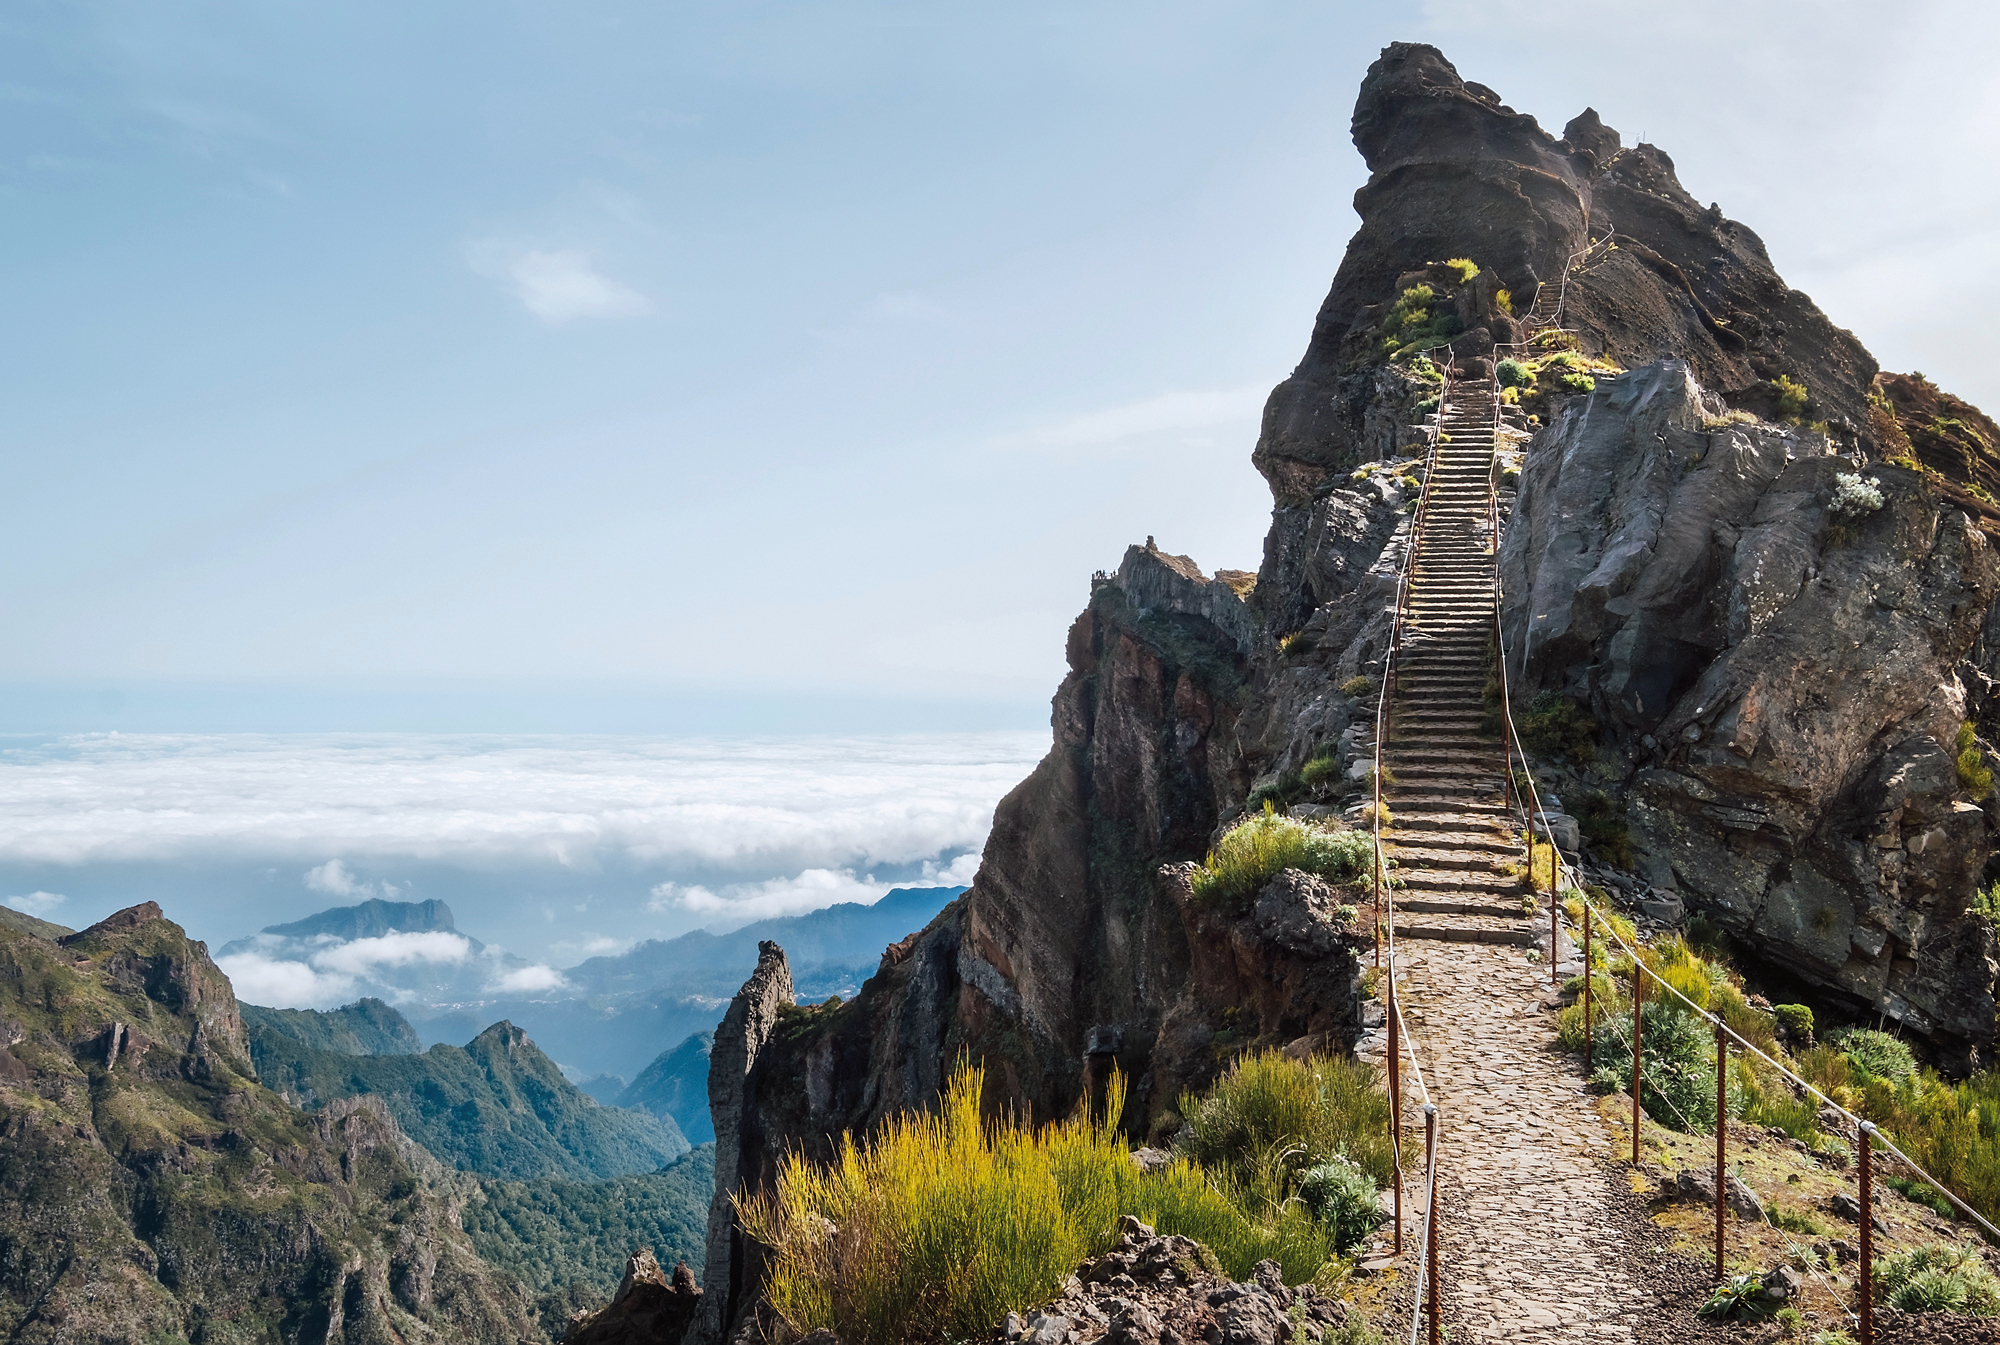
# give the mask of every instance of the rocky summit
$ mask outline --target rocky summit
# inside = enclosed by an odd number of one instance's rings
[[[1238,904],[1195,899],[1195,869],[1232,825],[1265,809],[1325,824],[1365,825],[1382,679],[1425,701],[1386,724],[1384,791],[1413,896],[1398,937],[1536,946],[1503,818],[1499,696],[1510,696],[1545,809],[1535,825],[1574,855],[1579,877],[1655,931],[1698,918],[1773,982],[1813,997],[1829,1020],[1889,1025],[1950,1073],[1978,1067],[1994,1044],[1993,921],[1972,909],[1995,849],[1991,771],[1999,622],[2000,433],[1975,410],[1915,376],[1883,375],[1861,342],[1782,280],[1755,231],[1687,193],[1660,148],[1629,145],[1588,108],[1553,135],[1424,45],[1394,44],[1367,71],[1351,127],[1371,175],[1354,200],[1360,220],[1295,371],[1271,393],[1251,459],[1274,499],[1259,573],[1214,575],[1147,540],[1097,576],[1070,632],[1050,755],[1000,806],[975,884],[918,934],[891,947],[856,998],[814,1009],[795,1005],[783,950],[771,944],[717,1034],[710,1078],[719,1163],[700,1329],[704,1345],[751,1318],[760,1270],[730,1200],[768,1185],[787,1152],[821,1157],[900,1110],[928,1108],[962,1052],[985,1060],[989,1109],[1061,1117],[1116,1069],[1133,1083],[1124,1123],[1136,1137],[1172,1138],[1179,1102],[1248,1046],[1344,1051],[1366,1042],[1359,984],[1373,930],[1372,892],[1290,871]],[[1179,1319],[1136,1300],[1119,1317],[1075,1285],[1062,1303],[1008,1327],[1008,1339],[1170,1339]],[[1441,532],[1426,538],[1400,664],[1385,659],[1431,445]]]

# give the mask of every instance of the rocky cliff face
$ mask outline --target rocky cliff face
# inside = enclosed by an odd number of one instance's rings
[[[230,984],[196,944],[148,902],[59,941],[0,927],[0,1328],[8,1341],[282,1340],[306,1342],[460,1341],[509,1342],[538,1338],[516,1285],[479,1262],[458,1228],[458,1208],[470,1192],[402,1133],[377,1102],[348,1098],[307,1117],[258,1084]]]
[[[1958,727],[1970,717],[1962,669],[1983,634],[2000,589],[2000,565],[1984,532],[1920,472],[1879,464],[1865,468],[1875,494],[1842,511],[1841,478],[1858,479],[1864,467],[1821,432],[1728,421],[1685,364],[1670,361],[1603,383],[1533,442],[1501,554],[1509,660],[1528,688],[1559,689],[1587,707],[1601,730],[1600,759],[1582,777],[1622,794],[1648,883],[1686,898],[1775,964],[1912,1028],[1966,1063],[1994,1032],[1991,926],[1965,909],[1994,845],[1989,816],[1968,793],[1954,763]]]
[[[1295,373],[1272,394],[1253,458],[1275,497],[1262,567],[1248,597],[1148,543],[1098,579],[1071,633],[1049,757],[1001,804],[975,885],[921,933],[892,948],[856,1000],[829,1009],[780,1011],[761,1045],[710,1076],[718,1129],[739,1135],[735,1181],[757,1183],[788,1143],[824,1154],[839,1132],[930,1101],[958,1051],[984,1056],[992,1103],[1063,1112],[1113,1063],[1132,1074],[1139,1125],[1170,1125],[1177,1091],[1203,1085],[1240,1046],[1348,1042],[1354,1033],[1353,951],[1322,916],[1326,897],[1277,882],[1234,920],[1190,901],[1186,868],[1250,802],[1336,813],[1358,796],[1356,722],[1373,708],[1354,676],[1380,676],[1430,376],[1387,357],[1381,335],[1404,291],[1430,283],[1463,369],[1484,377],[1495,345],[1521,336],[1514,317],[1559,285],[1578,356],[1605,376],[1566,381],[1506,435],[1520,484],[1503,492],[1507,651],[1518,707],[1544,691],[1597,721],[1593,760],[1542,763],[1547,780],[1602,793],[1603,840],[1590,868],[1631,895],[1677,894],[1740,934],[1747,948],[1852,1009],[1891,1014],[1966,1064],[1994,1036],[1992,933],[1966,906],[1993,844],[1982,802],[1967,795],[1955,761],[1959,720],[2000,713],[2000,574],[1964,479],[1874,461],[1910,451],[1921,408],[1877,376],[1866,350],[1778,277],[1754,232],[1689,198],[1658,149],[1628,148],[1588,110],[1555,138],[1457,74],[1434,48],[1397,44],[1368,72],[1353,129],[1373,176],[1355,199],[1362,220]],[[1480,276],[1447,286],[1451,258],[1476,261]]]

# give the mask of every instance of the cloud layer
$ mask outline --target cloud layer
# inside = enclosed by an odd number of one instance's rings
[[[910,866],[980,848],[995,804],[1047,750],[1046,733],[996,732],[797,740],[658,740],[617,737],[508,738],[419,735],[86,735],[0,751],[0,863],[61,866],[237,860],[310,864],[313,889],[350,900],[387,893],[383,885],[360,882],[349,866],[355,856],[486,866],[543,865],[588,872],[614,864],[722,874],[730,881],[761,883],[778,873],[795,885],[821,883],[809,870],[865,876],[882,866]]]

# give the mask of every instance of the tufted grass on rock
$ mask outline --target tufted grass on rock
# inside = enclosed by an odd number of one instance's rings
[[[2000,1316],[2000,1282],[1987,1267],[1977,1248],[1970,1244],[1960,1247],[1934,1246],[1914,1249],[1879,1259],[1873,1271],[1877,1298],[1900,1311],[1915,1313],[1943,1312],[1982,1317]]]
[[[1978,743],[1975,724],[1968,722],[1962,724],[1955,738],[1955,761],[1956,773],[1961,785],[1974,800],[1981,800],[1993,791],[1993,772],[1984,763],[1983,754]]]
[[[1333,831],[1280,815],[1267,803],[1263,812],[1241,822],[1222,837],[1192,877],[1195,899],[1228,910],[1244,910],[1258,891],[1285,869],[1297,869],[1336,882],[1355,882],[1367,874],[1372,842],[1365,832]]]
[[[1064,1121],[1031,1127],[1012,1117],[983,1121],[979,1107],[985,1071],[962,1060],[948,1083],[937,1114],[900,1114],[864,1143],[846,1135],[834,1160],[820,1165],[793,1153],[764,1192],[736,1202],[746,1232],[769,1250],[768,1302],[795,1333],[828,1328],[849,1345],[898,1345],[984,1338],[1002,1316],[1053,1296],[1080,1261],[1108,1250],[1123,1214],[1202,1243],[1230,1277],[1247,1280],[1259,1259],[1276,1259],[1288,1284],[1313,1279],[1335,1258],[1335,1234],[1300,1200],[1271,1211],[1250,1211],[1211,1173],[1183,1157],[1158,1172],[1141,1172],[1117,1127],[1125,1098],[1125,1078],[1114,1072],[1102,1114],[1083,1108]]]

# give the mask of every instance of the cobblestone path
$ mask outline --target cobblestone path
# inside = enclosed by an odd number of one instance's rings
[[[1461,1342],[1576,1342],[1644,1339],[1650,1300],[1627,1212],[1605,1160],[1616,1157],[1617,1139],[1585,1090],[1576,1062],[1555,1047],[1553,1018],[1539,1004],[1548,987],[1546,963],[1527,963],[1518,948],[1412,941],[1398,943],[1402,1000],[1431,1095],[1439,1104],[1445,1301]],[[1406,1115],[1415,1119],[1404,1149],[1414,1189],[1422,1169],[1422,1115],[1406,1084]]]

